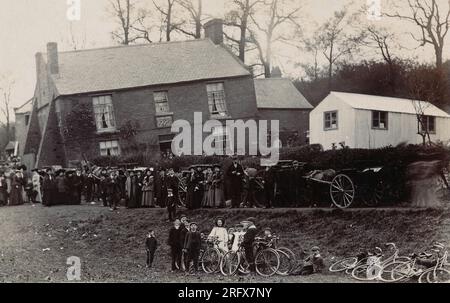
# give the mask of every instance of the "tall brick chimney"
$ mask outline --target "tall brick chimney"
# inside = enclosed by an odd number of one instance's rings
[[[51,75],[52,74],[58,74],[59,72],[58,50],[58,47],[56,42],[49,42],[47,45],[47,63],[49,67]]]
[[[223,43],[223,20],[221,19],[216,18],[211,20],[204,24],[205,33],[205,37],[211,39],[214,44],[219,45]]]

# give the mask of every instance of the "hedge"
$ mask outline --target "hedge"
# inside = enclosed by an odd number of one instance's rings
[[[353,168],[363,167],[369,165],[379,165],[408,164],[416,161],[437,160],[449,161],[450,149],[447,147],[437,145],[433,146],[413,145],[400,145],[396,147],[388,147],[376,149],[352,149],[348,148],[333,150],[323,151],[320,145],[310,145],[301,147],[285,148],[280,149],[280,160],[295,160],[308,163],[312,167],[319,169],[326,169],[330,168],[334,169]],[[177,171],[195,164],[220,164],[226,166],[226,161],[230,162],[229,157],[217,156],[183,156],[175,157],[171,159],[161,158],[159,154],[137,153],[138,154],[116,157],[100,157],[92,160],[91,162],[99,166],[118,166],[128,163],[148,167],[156,167],[173,168]],[[242,156],[240,159],[243,166],[248,167],[258,168],[260,162],[259,157],[251,156]]]

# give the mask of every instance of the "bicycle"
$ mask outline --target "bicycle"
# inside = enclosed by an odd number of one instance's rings
[[[410,262],[398,264],[393,269],[391,275],[392,282],[398,282],[417,277],[419,283],[423,283],[426,281],[430,283],[437,282],[443,280],[446,282],[450,280],[450,271],[443,267],[449,265],[447,262],[448,252],[446,249],[440,257],[440,253],[444,250],[444,246],[437,242],[433,246],[432,250],[435,254],[434,260],[435,264],[431,267],[423,269],[427,265],[419,258],[429,259],[434,255],[424,252],[418,255],[413,254]]]
[[[273,235],[269,241],[268,241],[263,238],[255,238],[256,242],[260,244],[259,245],[274,249],[278,253],[279,257],[280,264],[276,274],[280,275],[285,276],[289,275],[296,267],[297,263],[296,255],[293,251],[286,247],[278,247],[278,242],[280,237]]]
[[[256,238],[253,247],[254,251],[256,251],[255,261],[255,271],[261,276],[268,277],[272,276],[278,272],[280,264],[280,256],[276,250],[267,246],[272,244],[272,240],[268,241],[263,241],[259,238]],[[249,264],[245,256],[245,251],[241,241],[237,252],[233,251],[227,252],[222,259],[220,264],[221,272],[226,276],[234,275],[238,271],[244,274],[249,273]]]
[[[208,274],[214,273],[218,271],[220,266],[220,262],[225,252],[218,247],[219,242],[218,237],[214,237],[206,240],[207,246],[202,255],[201,260],[201,265],[204,272]]]
[[[390,273],[395,263],[396,264],[401,264],[409,262],[411,258],[403,256],[399,256],[399,250],[394,243],[390,242],[384,245],[390,247],[395,251],[392,255],[388,257],[383,259],[384,254],[381,248],[376,247],[377,252],[375,255],[367,257],[366,261],[356,266],[353,269],[351,273],[352,277],[358,280],[363,281],[380,280],[385,282],[389,282]]]

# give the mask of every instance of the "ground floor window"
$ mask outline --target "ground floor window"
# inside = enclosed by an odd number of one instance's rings
[[[171,146],[174,135],[173,134],[170,134],[166,135],[159,135],[159,145],[161,154],[163,158],[167,157],[169,158],[173,156],[172,150]]]
[[[119,144],[118,140],[113,140],[109,141],[104,141],[100,142],[100,152],[101,156],[116,156],[120,155],[120,151]]]
[[[231,140],[228,128],[225,126],[222,126],[218,127],[214,127],[212,131],[212,134],[214,138],[214,142],[213,142],[212,146],[214,149],[216,154],[227,154],[227,149],[231,148]]]

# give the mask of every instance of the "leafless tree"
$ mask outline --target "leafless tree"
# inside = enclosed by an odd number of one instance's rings
[[[225,37],[237,46],[239,55],[238,55],[242,62],[245,62],[245,55],[248,50],[247,46],[249,41],[248,32],[248,28],[250,20],[250,16],[254,13],[255,6],[265,2],[262,0],[231,0],[232,9],[226,13],[225,18],[225,25],[228,26],[233,27],[238,29],[239,33],[238,32],[239,37],[237,38],[232,37],[232,35],[225,33]]]
[[[345,56],[350,55],[356,48],[360,40],[360,35],[351,35],[346,32],[346,28],[351,28],[350,24],[355,20],[355,15],[350,15],[348,8],[343,9],[335,12],[333,17],[326,21],[316,32],[321,50],[328,63],[328,73],[329,89],[332,89],[332,85],[333,69],[336,62]]]
[[[11,95],[13,87],[15,82],[7,77],[4,76],[0,78],[0,96],[1,100],[0,107],[0,112],[2,116],[2,121],[0,121],[0,125],[5,128],[6,138],[8,143],[11,138]]]
[[[179,5],[186,11],[188,16],[187,20],[183,26],[176,26],[176,30],[188,36],[192,37],[196,39],[200,39],[202,35],[202,28],[205,17],[203,13],[203,0],[179,0]],[[189,25],[193,26],[193,30],[185,29]]]
[[[442,68],[443,64],[443,51],[446,37],[450,27],[450,0],[447,1],[448,7],[444,8],[444,1],[432,0],[407,0],[408,9],[404,9],[400,8],[395,4],[396,10],[393,14],[386,13],[387,16],[396,18],[407,21],[415,25],[420,31],[420,36],[413,35],[415,33],[410,33],[413,39],[420,43],[420,46],[430,45],[434,48],[436,65],[437,68]]]
[[[273,53],[273,47],[274,43],[282,41],[288,41],[292,39],[286,36],[287,32],[278,31],[285,23],[290,23],[296,27],[299,27],[298,18],[299,18],[298,14],[301,8],[297,2],[290,2],[294,5],[286,5],[286,1],[280,0],[265,0],[261,8],[261,17],[259,18],[254,14],[250,14],[250,17],[254,26],[254,28],[249,29],[251,43],[255,45],[258,52],[258,56],[264,68],[264,74],[266,78],[270,78],[272,65]],[[262,32],[262,38],[257,34]]]
[[[160,14],[162,23],[161,30],[164,34],[165,38],[165,41],[171,41],[171,36],[172,32],[180,28],[186,21],[176,21],[175,14],[175,8],[180,4],[180,0],[167,0],[156,2],[158,1],[153,0],[153,3],[156,9]]]
[[[81,35],[82,36],[77,37],[77,36],[74,32],[73,25],[72,21],[69,25],[69,43],[72,49],[75,50],[84,49],[86,46],[86,31],[83,31]]]

